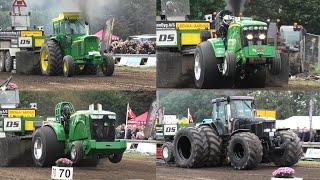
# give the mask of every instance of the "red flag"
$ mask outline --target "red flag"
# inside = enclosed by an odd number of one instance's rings
[[[193,119],[189,109],[188,107],[188,119],[189,123],[193,123]]]
[[[130,119],[136,118],[136,116],[128,104],[127,115],[129,120]]]

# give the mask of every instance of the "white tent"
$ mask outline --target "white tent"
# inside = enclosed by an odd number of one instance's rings
[[[293,116],[289,118],[284,120],[277,120],[276,123],[276,128],[284,128],[297,129],[298,126],[301,130],[302,129],[305,127],[309,129],[310,125],[310,123],[309,116]],[[315,129],[320,130],[320,116],[313,116],[312,119],[312,128]]]

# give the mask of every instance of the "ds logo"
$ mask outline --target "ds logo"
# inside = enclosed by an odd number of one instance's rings
[[[159,37],[159,42],[173,42],[175,39],[175,34],[161,34]]]
[[[6,126],[6,128],[15,128],[19,127],[20,123],[20,121],[7,121]]]
[[[169,133],[172,132],[176,132],[176,128],[178,127],[167,127],[165,131],[165,132]]]

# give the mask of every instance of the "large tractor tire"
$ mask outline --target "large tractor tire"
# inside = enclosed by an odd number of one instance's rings
[[[270,155],[271,158],[273,163],[278,166],[287,167],[293,166],[295,164],[299,161],[303,154],[303,152],[302,145],[298,136],[293,132],[289,130],[285,130],[283,131],[279,131],[276,135],[280,137],[281,139],[281,143],[280,147],[284,149],[283,151],[275,152]]]
[[[3,51],[0,51],[0,72],[4,72],[5,70],[5,55]]]
[[[194,57],[191,55],[183,55],[179,52],[173,52],[169,50],[165,50],[157,49],[157,77],[156,75],[157,81],[157,87],[160,88],[179,88],[194,87],[193,78],[194,61]]]
[[[190,127],[186,128],[183,128],[179,130],[175,136],[174,143],[174,155],[175,161],[177,166],[185,168],[199,168],[204,166],[207,158],[205,155],[207,150],[205,137],[202,137],[199,129],[195,127]]]
[[[80,141],[76,141],[72,143],[71,148],[70,158],[72,161],[72,162],[76,164],[80,162],[84,157],[84,149],[82,143]]]
[[[61,75],[63,72],[63,54],[61,49],[59,45],[56,41],[52,40],[48,40],[42,47],[40,51],[40,63],[41,71],[43,75],[50,75],[48,76]]]
[[[57,136],[53,129],[51,127],[45,126],[36,130],[36,131],[33,136],[32,141],[32,154],[33,160],[36,166],[43,167],[54,165],[55,161],[60,158],[63,154],[64,150],[64,142],[59,141],[57,140]]]
[[[36,51],[20,51],[16,53],[16,73],[19,74],[25,74],[29,75],[34,74],[41,74],[40,63],[40,53]]]
[[[270,65],[270,70],[273,75],[278,75],[281,71],[281,57],[279,53],[277,53],[276,56],[276,58],[272,60],[271,67]]]
[[[169,142],[165,142],[162,146],[162,158],[167,164],[175,162],[174,161],[174,148],[173,143]]]
[[[219,61],[215,56],[215,55],[214,51],[210,42],[206,41],[199,44],[196,49],[195,53],[194,70],[194,79],[196,87],[201,89],[212,88],[226,88],[232,86],[233,82],[233,81],[228,80],[224,77],[222,77],[222,75],[219,71],[218,67]]]
[[[202,135],[206,137],[208,146],[208,150],[207,151],[209,152],[208,157],[206,164],[206,166],[210,166],[209,167],[221,165],[223,160],[223,156],[221,152],[221,148],[222,148],[221,144],[222,140],[218,135],[216,131],[212,128],[208,126],[200,126],[200,128]]]
[[[113,154],[108,157],[109,161],[113,163],[117,163],[121,162],[123,155],[123,153],[115,153]]]
[[[236,55],[232,52],[227,52],[225,58],[224,58],[223,75],[229,78],[234,78],[236,74]]]
[[[105,76],[112,76],[114,72],[115,64],[115,62],[112,56],[107,55],[105,58],[105,62],[102,66],[102,71]]]
[[[5,68],[6,72],[11,72],[13,68],[13,58],[11,56],[9,51],[8,50],[5,54]]]
[[[74,75],[75,71],[75,66],[74,61],[72,57],[72,56],[67,55],[67,57],[66,55],[63,59],[63,75],[66,77],[70,77]]]
[[[262,160],[263,152],[263,148],[261,142],[257,136],[255,134],[247,132],[240,132],[242,133],[237,133],[231,137],[231,139],[228,146],[228,153],[227,153],[230,160],[231,164],[234,168],[239,170],[248,169],[252,169],[256,167]]]
[[[289,57],[288,53],[282,53],[280,54],[281,60],[281,71],[276,75],[273,74],[269,71],[267,71],[266,86],[269,87],[284,87],[288,86],[289,78]]]

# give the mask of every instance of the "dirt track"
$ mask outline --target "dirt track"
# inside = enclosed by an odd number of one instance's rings
[[[118,164],[113,164],[105,160],[96,167],[87,168],[83,167],[74,167],[74,179],[94,180],[97,179],[141,179],[150,180],[155,179],[155,175],[156,169],[155,163],[152,158],[148,158],[142,159],[138,158],[125,158]],[[51,173],[51,168],[22,167],[12,167],[8,168],[0,168],[0,179],[16,179],[23,180],[30,179],[39,180],[46,179],[50,179]]]
[[[179,168],[165,165],[157,166],[157,179],[162,180],[183,180],[188,179],[209,180],[207,179],[214,180],[270,180],[272,173],[277,167],[270,165],[260,165],[257,169],[253,170],[249,170],[237,171],[230,167],[217,167],[211,168],[191,169],[187,169]],[[320,178],[319,166],[315,166],[301,165],[300,164],[292,168],[294,168],[296,172],[296,177],[301,177],[305,180],[319,180]]]
[[[114,75],[111,77],[105,77],[100,75],[80,76],[76,76],[67,78],[60,76],[51,76],[29,75],[19,75],[13,74],[13,78],[12,82],[18,85],[20,90],[33,90],[37,91],[48,90],[63,90],[70,89],[89,90],[93,89],[104,90],[127,90],[134,91],[141,90],[154,91],[155,89],[156,74],[155,69],[133,68],[135,67],[116,67]],[[0,73],[0,81],[7,79],[11,75],[8,73]]]

